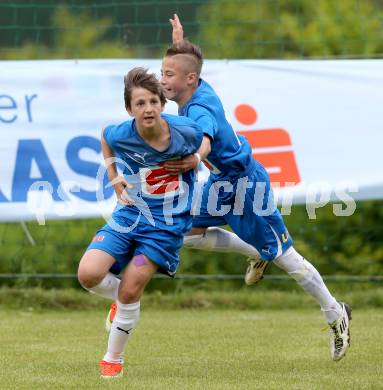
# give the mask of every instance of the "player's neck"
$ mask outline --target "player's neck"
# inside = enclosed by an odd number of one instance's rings
[[[186,91],[185,92],[176,103],[177,103],[179,107],[182,107],[186,105],[189,101],[198,87],[198,85],[192,87]]]
[[[140,135],[148,145],[157,150],[160,151],[166,150],[168,148],[170,141],[170,130],[168,124],[162,117],[159,123],[154,126],[155,127],[149,128],[137,129]]]

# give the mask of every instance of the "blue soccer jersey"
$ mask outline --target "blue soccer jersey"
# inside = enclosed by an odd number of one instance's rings
[[[192,227],[192,218],[190,211],[194,186],[195,174],[194,169],[183,174],[171,175],[163,169],[163,163],[168,160],[182,158],[197,151],[201,143],[203,134],[201,128],[192,120],[188,118],[163,114],[162,118],[166,120],[169,126],[171,140],[167,149],[160,152],[154,149],[144,141],[137,131],[135,120],[129,120],[119,125],[107,126],[104,131],[104,138],[107,143],[115,152],[120,161],[119,165],[128,183],[134,187],[128,190],[128,194],[134,201],[134,206],[126,206],[118,204],[111,218],[106,225],[97,232],[88,249],[98,249],[110,254],[117,261],[110,270],[118,274],[135,255],[143,254],[159,266],[159,271],[171,276],[175,274],[179,261],[179,251],[183,242],[183,236]]]
[[[128,194],[135,202],[135,207],[119,207],[119,213],[142,213],[151,224],[155,220],[160,224],[167,221],[168,211],[172,212],[171,217],[176,218],[190,211],[190,204],[194,186],[195,174],[193,170],[181,174],[171,175],[162,166],[165,161],[184,157],[197,151],[201,143],[202,137],[202,130],[194,121],[188,118],[165,114],[161,117],[166,120],[169,126],[171,142],[167,149],[163,151],[158,151],[146,143],[139,134],[136,128],[135,120],[126,121],[119,125],[106,127],[104,131],[104,138],[107,143],[115,152],[120,161],[119,165],[123,170],[124,178],[134,187],[128,190]]]
[[[245,175],[254,168],[255,161],[252,157],[252,149],[246,138],[236,133],[230,124],[226,119],[224,109],[220,100],[211,86],[200,78],[199,86],[185,106],[179,108],[179,115],[186,116],[194,120],[201,126],[204,133],[212,139],[211,147],[211,151],[204,162],[211,172],[213,180],[221,180],[234,179]]]
[[[236,134],[231,125],[226,119],[222,103],[211,86],[200,78],[198,87],[188,102],[184,106],[179,108],[179,114],[195,120],[202,128],[204,133],[211,138],[211,151],[204,162],[211,172],[208,180],[204,185],[202,191],[197,199],[194,211],[193,227],[204,228],[228,224],[239,237],[256,248],[264,260],[273,260],[293,244],[279,210],[272,208],[265,213],[263,209],[268,210],[267,201],[272,198],[272,191],[268,175],[263,166],[252,157],[252,149],[245,137]],[[238,183],[241,178],[247,178],[248,182],[244,188],[239,188]],[[261,196],[257,196],[257,188],[258,184],[262,190]],[[239,206],[235,201],[243,198],[243,203]],[[227,188],[220,186],[219,182],[229,184]],[[258,204],[262,204],[262,210],[258,211]],[[227,208],[225,213],[222,208],[223,204]]]

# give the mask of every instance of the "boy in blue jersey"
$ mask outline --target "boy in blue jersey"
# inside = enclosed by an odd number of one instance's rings
[[[125,105],[128,112],[135,119],[104,128],[102,139],[102,148],[109,179],[114,186],[119,202],[107,224],[99,230],[80,261],[78,272],[78,279],[85,288],[99,295],[116,301],[116,312],[110,331],[107,352],[100,364],[101,376],[105,378],[121,376],[123,371],[123,356],[126,343],[139,317],[140,299],[146,285],[157,271],[173,276],[177,269],[184,234],[191,228],[192,220],[190,212],[195,176],[194,169],[184,173],[170,174],[163,169],[163,162],[170,159],[178,159],[196,152],[202,141],[202,129],[190,118],[161,114],[166,100],[158,80],[142,68],[133,68],[125,78]],[[121,282],[108,270],[113,266],[124,270]],[[120,164],[124,166],[123,177],[119,177],[116,166],[116,154]]]
[[[197,167],[201,158],[211,171],[209,179],[204,186],[201,199],[195,202],[197,208],[193,221],[193,229],[185,239],[185,245],[193,248],[230,251],[246,247],[243,241],[256,249],[262,261],[253,261],[259,266],[257,275],[252,266],[248,268],[247,279],[259,279],[263,275],[264,264],[271,261],[295,279],[300,286],[318,302],[330,327],[331,339],[331,356],[336,362],[344,356],[349,346],[349,321],[351,317],[351,309],[347,304],[337,302],[328,290],[317,270],[293,248],[291,239],[278,209],[269,206],[273,203],[269,177],[263,166],[252,157],[251,147],[244,137],[237,135],[226,119],[222,103],[210,85],[200,78],[203,60],[201,51],[198,47],[183,39],[183,28],[176,14],[170,21],[173,27],[173,44],[167,51],[163,60],[161,82],[167,98],[176,102],[179,107],[179,114],[194,119],[201,127],[205,135],[197,156],[189,156],[181,160],[167,162],[164,167],[171,175]],[[216,227],[213,231],[211,227],[228,224],[237,235]]]

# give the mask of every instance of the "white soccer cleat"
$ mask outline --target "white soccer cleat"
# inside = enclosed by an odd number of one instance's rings
[[[342,309],[342,314],[339,319],[330,324],[329,323],[330,331],[331,354],[333,361],[338,361],[344,357],[350,345],[350,329],[349,331],[351,316],[351,307],[344,303],[340,302]]]
[[[246,271],[245,278],[245,283],[248,285],[252,285],[258,282],[263,279],[263,275],[266,268],[269,262],[265,261],[261,260],[262,259],[249,258],[248,260],[249,264]]]

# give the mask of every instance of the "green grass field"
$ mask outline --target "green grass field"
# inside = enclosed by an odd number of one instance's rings
[[[207,309],[169,310],[147,309],[143,308],[140,320],[128,347],[125,375],[122,379],[110,381],[100,380],[98,372],[98,363],[106,348],[107,336],[103,329],[104,311],[100,310],[88,311],[43,311],[39,312],[19,311],[6,309],[1,311],[0,356],[0,389],[128,389],[382,389],[382,367],[383,311],[379,309],[354,309],[352,325],[352,344],[347,356],[336,364],[329,359],[328,334],[320,312],[314,309],[300,310],[213,310]]]

